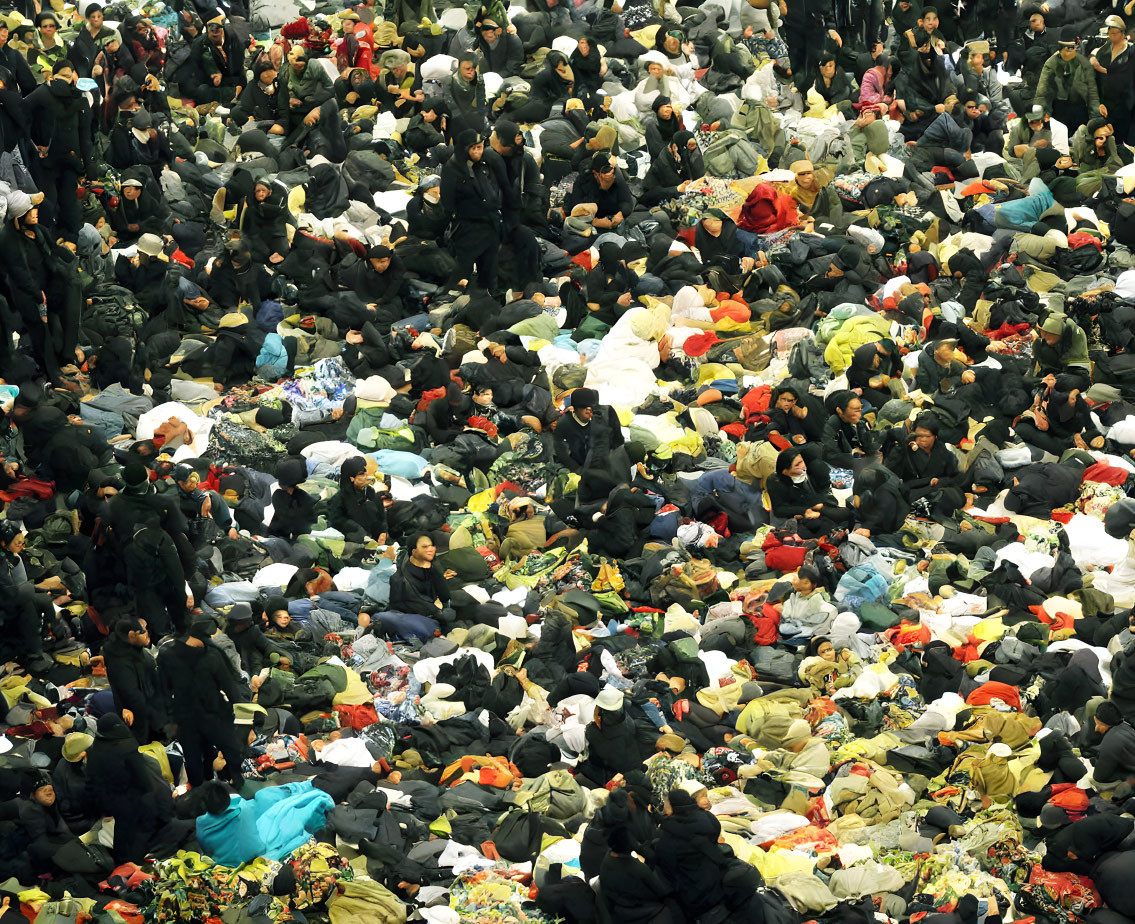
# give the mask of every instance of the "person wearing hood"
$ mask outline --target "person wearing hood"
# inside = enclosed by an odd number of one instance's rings
[[[1085,389],[1090,385],[1091,363],[1088,356],[1087,337],[1082,327],[1073,320],[1059,314],[1050,314],[1039,326],[1033,348],[1035,363],[1033,374],[1046,380],[1045,384],[1054,387],[1056,376],[1064,379],[1066,388],[1073,386],[1080,390]]]
[[[731,849],[723,844],[720,822],[713,814],[699,807],[691,795],[681,789],[674,789],[666,797],[668,811],[660,821],[660,835],[655,847],[655,868],[673,888],[686,920],[695,920],[719,902],[723,877],[733,855]]]
[[[526,150],[525,139],[518,126],[510,119],[498,119],[488,141],[491,149],[501,160],[508,183],[507,205],[502,211],[502,239],[511,251],[516,268],[515,279],[518,288],[541,282],[540,263],[540,248],[533,230],[547,229],[547,194],[538,165],[533,155]]]
[[[153,127],[153,119],[146,110],[141,109],[132,114],[123,113],[124,118],[117,119],[110,135],[110,150],[108,158],[113,167],[121,171],[140,166],[149,168],[157,181],[163,168],[172,161],[173,154],[168,139]]]
[[[641,205],[649,208],[679,197],[694,182],[704,176],[704,166],[699,172],[700,158],[696,164],[692,162],[686,147],[688,134],[692,139],[692,134],[685,131],[679,131],[669,140],[664,150],[653,158],[649,169],[643,181],[643,194],[640,200]]]
[[[910,506],[899,481],[891,472],[881,466],[872,465],[861,470],[854,480],[854,494],[849,504],[856,509],[856,532],[873,540],[877,544],[892,544],[887,538],[897,535],[910,511]]]
[[[1003,89],[995,68],[989,64],[990,43],[986,41],[974,41],[965,46],[963,56],[958,65],[958,74],[968,95],[986,97],[989,101],[990,114],[995,116],[1000,124],[1004,125],[1010,113],[1009,101],[1004,98]]]
[[[472,280],[475,267],[477,284],[486,291],[494,291],[498,284],[498,268],[504,208],[515,208],[508,176],[501,158],[491,147],[487,148],[481,135],[473,129],[465,129],[456,138],[453,155],[444,165],[441,176],[441,200],[443,207],[450,216],[451,250],[457,262],[453,277]]]
[[[412,64],[409,53],[401,49],[392,49],[383,53],[380,60],[381,70],[376,80],[379,97],[382,101],[383,108],[401,118],[407,118],[416,112],[418,107],[425,99],[420,77]]]
[[[570,399],[570,411],[558,420],[554,433],[557,459],[576,472],[588,466],[589,460],[607,460],[615,450],[624,445],[624,437],[614,408],[599,404],[597,391],[589,388],[579,388],[572,392]]]
[[[411,118],[403,137],[403,141],[407,149],[424,156],[428,155],[435,163],[441,159],[438,155],[444,150],[449,138],[449,125],[446,105],[441,97],[429,97],[423,101],[419,110]]]
[[[87,755],[87,777],[92,799],[101,817],[114,817],[113,857],[120,863],[144,855],[164,856],[166,852],[158,847],[168,844],[175,850],[177,842],[184,839],[188,827],[174,819],[173,804],[169,786],[161,776],[157,764],[138,752],[139,743],[118,713],[109,713],[99,718],[96,734]]]
[[[920,27],[914,31],[915,52],[913,61],[905,64],[896,83],[895,102],[904,115],[902,132],[906,140],[917,140],[934,120],[946,111],[946,104],[955,91],[940,55],[934,50],[930,33]]]
[[[843,390],[829,397],[828,402],[831,412],[823,430],[824,458],[832,466],[858,470],[864,466],[878,460],[880,441],[879,435],[870,429],[863,417],[862,400],[851,390]]]
[[[680,113],[676,111],[669,96],[658,94],[651,104],[651,113],[642,119],[648,152],[652,159],[658,157],[667,147],[676,134],[684,128]]]
[[[328,517],[330,524],[341,531],[349,542],[362,543],[372,539],[379,545],[385,545],[389,529],[385,506],[381,497],[371,483],[372,479],[367,470],[365,460],[362,456],[355,456],[345,460],[340,469],[338,494],[333,498]]]
[[[825,169],[820,175],[809,160],[798,160],[790,166],[795,178],[785,191],[795,202],[798,215],[839,226],[843,223],[843,209],[839,196],[831,185],[832,173]]]
[[[155,653],[151,648],[148,627],[144,621],[135,618],[121,621],[114,628],[102,651],[108,682],[113,693],[115,707],[139,743],[146,744],[162,736],[168,718],[158,676]]]
[[[34,358],[52,381],[59,382],[61,365],[74,362],[80,309],[80,289],[75,257],[68,249],[54,242],[39,221],[39,210],[26,193],[15,191],[7,195],[7,221],[0,235],[0,241],[5,257],[0,273],[4,277],[8,302],[23,321]],[[73,189],[70,193],[71,201],[76,202]]]
[[[80,175],[94,175],[94,164],[90,142],[92,135],[92,113],[87,101],[75,86],[76,70],[67,58],[55,64],[52,79],[32,92],[26,99],[30,134],[38,155],[30,166],[37,178],[37,184],[53,207],[59,228],[72,241],[82,224],[76,191]]]
[[[267,132],[275,122],[278,110],[278,71],[270,58],[262,58],[253,65],[251,82],[247,85],[233,105],[229,120],[231,126],[244,126],[251,121]]]
[[[478,68],[483,73],[495,73],[505,78],[518,76],[525,61],[524,46],[519,36],[511,32],[507,32],[495,21],[487,17],[480,21],[471,49],[478,57]]]
[[[767,488],[774,516],[784,519],[794,519],[797,531],[802,535],[816,536],[828,533],[838,525],[850,521],[853,510],[840,506],[826,485],[821,487],[811,476],[806,461],[798,448],[790,448],[782,451],[777,457],[775,473],[770,476],[767,482]]]
[[[440,176],[429,176],[422,179],[407,206],[407,220],[409,235],[421,241],[442,245],[444,236],[449,220],[441,201]]]
[[[241,239],[247,246],[250,258],[258,263],[278,264],[283,262],[290,250],[288,226],[295,226],[295,219],[288,207],[288,194],[282,184],[270,177],[261,176],[253,184],[251,194],[243,200],[242,231]]]
[[[444,623],[453,621],[453,611],[449,606],[451,595],[446,582],[456,577],[456,572],[449,569],[442,573],[434,561],[437,549],[432,537],[426,532],[412,532],[407,538],[408,554],[390,580],[389,608],[394,612],[412,613],[430,617]]]
[[[548,117],[554,105],[561,104],[574,93],[574,74],[566,56],[561,52],[553,50],[547,53],[542,70],[531,80],[529,98],[521,107],[507,112],[510,119],[517,123],[539,122]]]
[[[551,117],[542,124],[541,136],[542,170],[546,183],[551,184],[578,169],[582,161],[593,153],[588,142],[589,120],[583,101],[573,97],[565,101],[563,114]]]
[[[598,875],[601,900],[605,904],[610,919],[631,924],[675,924],[684,919],[676,900],[674,887],[659,874],[635,855],[646,849],[639,843],[634,830],[624,823],[602,827],[602,859]],[[590,835],[597,822],[591,821],[585,836]]]
[[[378,88],[369,71],[365,68],[357,67],[351,69],[334,82],[335,96],[341,111],[350,116],[357,107],[386,105],[385,93],[381,98]]]
[[[886,465],[901,481],[904,495],[910,503],[925,498],[936,511],[948,516],[964,504],[960,488],[960,471],[955,454],[939,438],[940,423],[936,415],[931,410],[915,418],[913,432],[908,442],[895,444],[886,460]]]
[[[224,761],[219,773],[239,787],[242,782],[241,767],[241,749],[234,723],[234,704],[248,701],[248,693],[241,688],[236,672],[221,649],[209,640],[216,631],[216,624],[209,617],[198,617],[186,634],[161,647],[158,657],[158,671],[168,698],[170,715],[177,728],[174,737],[181,743],[185,760],[185,771],[191,786],[198,786],[213,775],[215,755],[219,752]]]
[[[272,534],[293,541],[297,537],[311,531],[315,518],[315,498],[299,486],[308,479],[307,465],[302,458],[288,457],[278,463],[275,470],[277,486],[272,495],[273,514],[269,529]]]
[[[28,576],[22,554],[27,538],[18,523],[6,519],[0,522],[0,591],[2,598],[0,605],[0,623],[4,628],[8,653],[33,670],[42,670],[52,663],[43,653],[43,631],[54,619],[54,610],[46,587],[42,594]],[[57,577],[53,579],[55,587],[62,587]]]
[[[457,69],[443,85],[443,100],[451,122],[450,130],[455,138],[469,129],[479,136],[485,131],[487,109],[485,83],[479,71],[476,54],[469,50],[458,57]]]
[[[1104,174],[1113,174],[1125,165],[1117,149],[1116,138],[1108,124],[1108,119],[1101,117],[1091,119],[1077,129],[1070,140],[1070,152],[1072,160],[1077,166],[1081,177],[1086,173],[1093,172]],[[1083,192],[1094,192],[1099,186],[1077,183],[1078,189]]]
[[[247,675],[254,677],[267,667],[271,666],[273,654],[279,657],[290,657],[287,651],[274,645],[264,634],[262,628],[255,619],[250,604],[241,602],[233,605],[225,617],[226,627],[225,633],[232,642],[243,670]]]
[[[434,444],[443,445],[448,443],[465,429],[468,420],[472,413],[472,403],[468,396],[464,394],[460,386],[451,382],[447,387],[446,395],[435,399],[427,405],[422,423]]]
[[[61,813],[51,775],[43,770],[36,770],[27,775],[22,791],[24,797],[16,804],[16,817],[25,839],[25,848],[33,869],[41,872],[53,870],[84,875],[108,873],[110,869],[96,869],[90,866],[86,851],[76,836],[69,828]]]

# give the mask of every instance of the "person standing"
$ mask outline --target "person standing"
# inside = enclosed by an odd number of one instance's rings
[[[120,621],[103,647],[103,655],[108,681],[114,696],[115,707],[139,744],[147,744],[160,736],[167,719],[164,703],[162,699],[156,659],[150,647],[150,636],[144,620],[134,618]]]
[[[1058,51],[1047,60],[1042,68],[1036,90],[1036,102],[1050,112],[1054,118],[1066,125],[1070,133],[1098,113],[1103,113],[1094,72],[1087,59],[1080,54],[1078,48],[1078,35],[1075,26],[1065,26],[1061,31]]]
[[[191,786],[198,786],[213,775],[215,755],[219,752],[223,761],[220,773],[238,788],[243,782],[241,771],[241,750],[234,721],[233,705],[249,698],[240,688],[236,674],[227,657],[210,639],[217,627],[209,617],[194,621],[186,635],[177,638],[162,648],[157,659],[159,674],[169,698],[171,715],[176,727],[175,738],[182,744],[187,778]]]
[[[477,283],[483,290],[492,291],[497,288],[499,255],[501,241],[502,215],[508,180],[502,160],[494,151],[486,151],[483,138],[475,129],[465,129],[458,135],[453,154],[443,167],[441,178],[441,201],[450,218],[451,249],[457,261],[456,274],[463,279],[470,279],[475,266],[477,273]]]
[[[1097,76],[1102,115],[1108,119],[1114,128],[1119,145],[1129,140],[1132,117],[1132,110],[1135,105],[1135,57],[1128,42],[1124,22],[1120,16],[1111,15],[1104,21],[1107,28],[1108,41],[1091,53],[1089,61]]]

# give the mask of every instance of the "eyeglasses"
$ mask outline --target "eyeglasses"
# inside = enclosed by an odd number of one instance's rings
[[[41,25],[40,29],[54,29],[58,28],[57,24],[49,22],[46,22]]]

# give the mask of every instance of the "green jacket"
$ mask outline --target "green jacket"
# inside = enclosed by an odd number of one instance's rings
[[[1058,52],[1050,56],[1042,68],[1035,94],[1035,101],[1049,109],[1055,100],[1078,100],[1087,103],[1091,115],[1097,114],[1100,103],[1095,73],[1086,58],[1079,54],[1070,61],[1065,62]]]
[[[279,89],[277,95],[277,118],[284,121],[291,114],[290,99],[293,97],[301,100],[300,114],[305,116],[311,111],[334,97],[334,89],[330,77],[325,69],[315,62],[309,62],[302,72],[298,75],[290,64],[281,68],[279,75]]]
[[[1114,138],[1109,137],[1106,141],[1103,160],[1098,156],[1092,135],[1088,132],[1087,125],[1082,125],[1074,134],[1070,143],[1070,153],[1073,160],[1078,166],[1081,173],[1089,171],[1101,171],[1107,173],[1113,173],[1123,166],[1123,162],[1117,151]]]
[[[1037,375],[1058,374],[1070,366],[1090,368],[1086,333],[1074,320],[1065,318],[1063,331],[1060,339],[1054,347],[1049,347],[1041,338],[1036,340],[1033,347]]]

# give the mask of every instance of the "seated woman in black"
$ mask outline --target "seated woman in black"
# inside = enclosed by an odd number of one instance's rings
[[[812,480],[820,490],[826,491],[830,486],[830,467],[823,460],[822,440],[823,430],[823,415],[814,412],[806,401],[802,401],[795,387],[786,384],[775,387],[768,413],[769,421],[762,432],[752,434],[758,439],[768,439],[780,450],[795,448],[801,453],[808,467]]]
[[[357,456],[345,460],[341,466],[339,491],[332,500],[329,518],[331,525],[343,533],[348,542],[359,543],[372,538],[380,545],[385,544],[388,529],[386,511],[382,498],[371,485],[364,457]]]
[[[912,503],[925,499],[926,503],[922,515],[937,514],[949,517],[964,504],[965,497],[959,487],[961,481],[957,459],[947,445],[939,439],[940,423],[934,412],[927,412],[918,416],[914,423],[913,435],[907,443],[897,443],[888,455],[885,465],[901,479],[903,495]]]
[[[841,524],[846,524],[851,520],[853,511],[840,506],[832,494],[821,491],[810,478],[807,465],[799,449],[791,448],[783,451],[777,456],[776,473],[768,479],[767,488],[774,516],[784,519],[794,519],[797,533],[806,538],[814,538],[831,532]]]
[[[901,528],[910,509],[910,504],[904,496],[897,477],[883,466],[872,466],[866,468],[855,477],[854,494],[850,503],[856,510],[857,527],[855,532],[871,539],[877,545],[897,546],[901,544],[895,535]]]
[[[836,393],[827,400],[832,412],[825,424],[822,437],[824,458],[832,466],[859,471],[865,466],[878,460],[878,452],[881,441],[880,434],[871,431],[863,419],[863,402],[853,391],[845,390]]]
[[[857,393],[877,411],[893,397],[887,385],[891,379],[902,377],[902,363],[898,348],[894,341],[887,338],[863,344],[853,352],[851,365],[847,373],[849,387]]]

